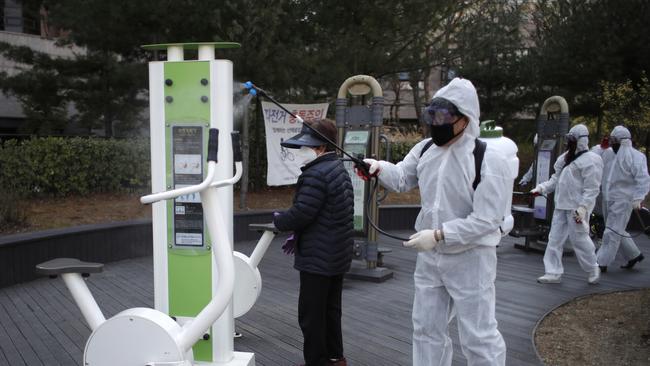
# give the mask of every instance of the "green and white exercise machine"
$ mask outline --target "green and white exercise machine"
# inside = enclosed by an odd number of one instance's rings
[[[154,309],[136,308],[125,310],[106,320],[81,275],[100,272],[103,265],[62,258],[39,264],[36,270],[45,275],[61,275],[92,331],[85,347],[83,365],[88,366],[180,366],[209,365],[246,366],[255,364],[254,353],[234,352],[234,318],[243,315],[253,306],[261,291],[261,277],[257,267],[275,234],[274,227],[268,227],[250,257],[233,251],[233,185],[241,178],[242,168],[239,134],[233,131],[233,94],[232,63],[227,60],[215,60],[215,48],[238,48],[238,43],[187,43],[144,46],[149,50],[167,50],[167,61],[154,61],[149,64],[151,136],[152,189],[155,193],[141,198],[142,203],[153,204]],[[198,60],[184,60],[184,52],[189,49],[198,51]]]

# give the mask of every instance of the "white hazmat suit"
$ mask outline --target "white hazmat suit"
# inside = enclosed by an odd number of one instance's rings
[[[617,126],[612,131],[610,139],[610,146],[616,141],[620,142],[620,147],[616,153],[611,147],[603,153],[604,171],[602,186],[604,214],[606,222],[606,228],[603,235],[603,243],[598,252],[598,262],[600,266],[608,266],[613,261],[620,246],[625,260],[630,261],[639,257],[641,253],[629,234],[625,231],[635,202],[640,203],[648,193],[650,187],[650,183],[645,156],[640,152],[632,147],[631,134],[624,126]]]
[[[594,244],[589,236],[589,216],[594,207],[596,198],[599,192],[603,166],[601,157],[588,150],[588,130],[586,126],[580,124],[573,127],[568,133],[578,141],[575,153],[577,157],[565,166],[567,151],[559,156],[554,165],[555,172],[549,180],[538,185],[533,191],[543,194],[555,193],[555,206],[544,259],[545,275],[537,280],[543,283],[558,283],[563,272],[562,257],[564,243],[568,237],[573,245],[578,262],[582,269],[590,274],[589,282],[594,283],[598,282],[599,271],[596,259]],[[580,223],[576,222],[576,215],[580,216]]]
[[[433,145],[420,157],[423,148],[429,140],[425,140],[414,146],[401,163],[395,164],[379,161],[379,180],[382,185],[391,191],[404,192],[419,186],[421,198],[421,209],[414,226],[418,233],[440,228],[444,234],[444,241],[438,242],[434,249],[419,252],[414,275],[415,291],[412,318],[414,328],[413,339],[413,366],[452,365],[452,341],[449,336],[448,325],[453,316],[457,316],[461,348],[470,365],[504,365],[506,356],[505,342],[497,328],[495,308],[496,247],[502,238],[499,229],[514,183],[503,158],[497,151],[487,148],[481,165],[481,180],[475,191],[472,187],[476,172],[473,152],[479,132],[479,102],[475,88],[469,80],[456,78],[436,93],[434,98],[441,97],[453,103],[470,121],[459,139],[447,146]]]

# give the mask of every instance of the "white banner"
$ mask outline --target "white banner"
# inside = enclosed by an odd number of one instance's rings
[[[304,159],[300,154],[298,149],[288,149],[281,146],[280,143],[301,132],[302,125],[297,120],[277,106],[270,102],[263,101],[262,106],[265,125],[266,137],[267,159],[267,185],[271,186],[275,186],[295,184],[301,172],[300,168]],[[314,120],[325,118],[329,104],[325,103],[319,104],[282,104],[286,109],[299,116],[305,121]]]

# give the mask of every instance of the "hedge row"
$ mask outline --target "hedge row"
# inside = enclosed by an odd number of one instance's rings
[[[77,138],[44,137],[20,141],[14,140],[6,141],[0,148],[0,185],[8,190],[28,196],[44,195],[49,196],[63,196],[69,194],[85,194],[97,192],[145,190],[150,184],[150,152],[148,140],[142,139],[117,140],[111,139]]]
[[[148,139],[129,139],[125,140],[105,139],[45,137],[20,141],[14,140],[6,141],[0,148],[0,186],[9,191],[24,196],[64,196],[68,194],[87,194],[97,192],[136,191],[147,191],[150,184],[150,154]],[[265,151],[261,151],[261,159],[256,159],[251,155],[251,161],[258,162],[251,165],[249,172],[251,188],[256,189],[266,185],[265,174],[266,157]],[[391,161],[400,162],[416,142],[393,143]],[[380,156],[385,156],[383,150]]]

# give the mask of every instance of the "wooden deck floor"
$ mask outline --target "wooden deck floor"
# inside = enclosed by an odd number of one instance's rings
[[[514,238],[506,238],[498,250],[497,301],[496,311],[500,329],[508,347],[508,365],[539,365],[531,340],[533,328],[540,317],[555,306],[579,295],[622,289],[650,287],[650,260],[643,262],[633,271],[620,270],[614,265],[597,286],[586,284],[586,275],[580,270],[574,257],[565,258],[565,274],[561,285],[539,285],[534,280],[543,273],[542,255],[535,253],[528,253],[513,248]],[[79,365],[89,331],[61,280],[42,279],[28,283],[0,289],[0,365],[21,366]],[[394,249],[385,259],[386,266],[394,270],[394,279],[380,284],[347,280],[344,287],[343,324],[345,354],[351,365],[411,365],[411,310],[413,294],[412,274],[417,253],[401,248],[396,241],[385,240],[384,245]],[[260,266],[264,285],[260,299],[251,312],[236,321],[236,328],[244,336],[235,340],[236,350],[256,352],[257,365],[291,365],[301,362],[302,337],[297,322],[298,273],[292,269],[292,259],[281,253],[279,237],[272,245]],[[107,317],[129,307],[151,306],[153,302],[152,263],[151,256],[108,264],[102,274],[93,275],[88,282],[100,306]],[[454,345],[454,365],[465,365],[465,360],[458,345],[455,322],[451,322]],[[252,250],[254,242],[236,243],[236,250],[249,254]],[[641,235],[636,241],[646,253],[650,255],[650,240]]]

